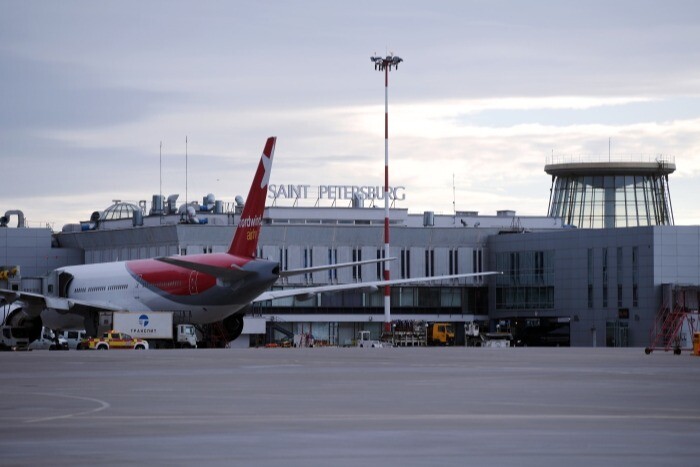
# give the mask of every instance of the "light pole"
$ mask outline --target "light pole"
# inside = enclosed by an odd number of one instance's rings
[[[403,61],[401,58],[392,54],[385,57],[376,56],[372,56],[371,60],[374,64],[375,70],[383,71],[385,75],[385,163],[384,186],[384,209],[385,213],[384,226],[384,259],[390,258],[389,227],[389,161],[388,138],[388,75],[392,68],[398,68],[398,64]],[[386,335],[392,332],[392,326],[390,306],[390,285],[384,286],[384,331]],[[390,270],[389,261],[384,261],[384,280],[390,280]]]

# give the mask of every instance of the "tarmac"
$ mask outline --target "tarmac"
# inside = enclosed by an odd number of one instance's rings
[[[613,465],[645,466],[700,465],[700,357],[660,352],[645,355],[643,349],[571,348],[400,348],[366,349],[350,348],[262,349],[131,350],[0,353],[0,465],[212,465],[271,466],[569,466]]]

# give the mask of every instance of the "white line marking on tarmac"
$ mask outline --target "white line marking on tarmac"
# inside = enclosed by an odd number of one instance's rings
[[[186,420],[189,424],[199,421],[208,422],[232,420],[268,423],[273,422],[289,422],[302,423],[331,422],[339,421],[346,422],[364,422],[368,421],[377,422],[439,421],[446,422],[453,421],[457,422],[466,421],[545,421],[553,420],[588,421],[643,420],[662,420],[693,421],[700,422],[700,414],[680,415],[648,414],[569,414],[560,414],[414,414],[401,415],[397,414],[341,414],[337,415],[317,414],[306,414],[300,419],[299,415],[222,414],[210,414],[194,415],[190,414],[158,415],[130,415],[126,416],[118,415],[113,416],[105,415],[91,418],[102,420]]]
[[[90,410],[68,414],[58,416],[46,417],[35,419],[26,420],[25,423],[35,423],[63,419],[72,418],[78,416],[96,413],[112,407],[109,403],[105,401],[93,398],[49,393],[33,393],[37,395],[53,397],[61,397],[88,401],[98,403],[99,407]]]

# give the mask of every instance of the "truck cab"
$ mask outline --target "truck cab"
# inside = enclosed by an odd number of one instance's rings
[[[453,326],[451,323],[431,323],[428,328],[427,338],[428,344],[433,346],[438,345],[447,346],[454,345],[455,339],[455,334]]]
[[[193,324],[179,324],[176,328],[176,335],[177,343],[179,347],[184,347],[197,348],[197,341],[196,330]]]
[[[356,347],[367,348],[380,348],[384,346],[381,341],[371,339],[370,331],[366,330],[358,332],[358,337],[356,343]]]
[[[0,350],[28,350],[29,339],[24,328],[22,328],[7,325],[0,327]]]
[[[43,326],[39,337],[27,345],[29,350],[68,350],[69,348],[67,340],[61,336],[56,334],[51,330]]]
[[[473,321],[464,323],[465,345],[470,347],[481,346],[482,341],[481,336],[479,324]]]

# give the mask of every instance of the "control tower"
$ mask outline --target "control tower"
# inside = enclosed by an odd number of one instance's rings
[[[675,171],[675,158],[661,155],[624,157],[620,156],[552,156],[547,162],[544,171],[552,176],[548,216],[562,218],[563,223],[580,228],[608,228],[665,225],[673,225],[674,221],[667,175]]]

